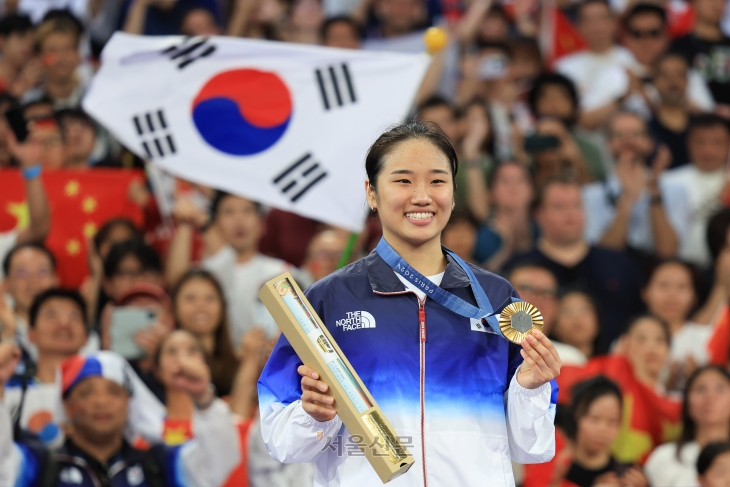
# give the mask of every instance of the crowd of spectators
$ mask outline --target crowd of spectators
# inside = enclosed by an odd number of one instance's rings
[[[116,31],[147,35],[223,35],[356,49],[413,53],[424,51],[423,32],[436,25],[448,32],[449,44],[433,56],[410,116],[439,123],[460,154],[455,209],[442,241],[464,259],[508,278],[523,299],[538,306],[562,359],[555,459],[547,464],[513,467],[521,486],[717,487],[730,483],[730,101],[730,2],[719,0],[37,0],[7,0],[0,7],[0,114],[17,112],[28,122],[28,139],[19,142],[6,117],[0,117],[0,195],[22,177],[26,210],[15,226],[0,233],[0,453],[10,452],[12,439],[32,445],[0,460],[0,485],[25,467],[26,486],[87,485],[170,485],[180,485],[311,486],[311,465],[278,463],[268,456],[259,431],[255,384],[280,331],[256,295],[264,282],[288,269],[303,288],[371,251],[381,236],[376,214],[359,235],[188,181],[140,175],[124,192],[143,217],[139,222],[122,214],[99,223],[83,246],[88,272],[81,283],[69,289],[58,271],[67,255],[49,250],[46,239],[52,229],[68,223],[52,202],[45,174],[139,171],[145,164],[81,109],[81,101],[99,63],[102,47]],[[158,467],[178,458],[181,465],[174,473]],[[117,478],[120,460],[126,461],[126,484]],[[42,473],[32,478],[31,458]]]

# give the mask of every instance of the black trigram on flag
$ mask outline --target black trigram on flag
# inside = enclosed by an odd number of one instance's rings
[[[134,116],[132,120],[136,131],[141,140],[142,146],[149,159],[160,158],[175,154],[177,150],[172,134],[170,132],[163,110],[159,110],[147,112],[143,114]]]
[[[311,189],[320,182],[327,176],[327,172],[313,158],[311,153],[307,153],[281,172],[273,179],[273,183],[294,203],[302,197]]]
[[[202,37],[188,37],[181,43],[170,47],[162,51],[163,54],[173,61],[177,63],[178,69],[183,69],[195,61],[213,54],[216,49],[216,45],[212,44],[208,38]]]
[[[319,89],[325,111],[335,106],[343,107],[347,103],[353,104],[357,102],[357,98],[353,79],[349,69],[347,63],[342,64],[314,70]]]

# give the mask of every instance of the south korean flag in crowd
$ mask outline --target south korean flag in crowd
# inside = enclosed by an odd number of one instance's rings
[[[362,229],[366,207],[364,195],[364,160],[367,148],[383,130],[406,117],[429,61],[425,55],[376,53],[226,37],[194,38],[172,37],[147,37],[116,33],[102,53],[102,66],[83,101],[83,108],[141,157],[184,179],[235,193],[268,205],[355,231]]]

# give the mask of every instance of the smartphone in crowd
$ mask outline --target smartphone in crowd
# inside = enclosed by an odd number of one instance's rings
[[[115,307],[112,311],[110,333],[111,344],[110,345],[111,350],[130,360],[140,359],[147,355],[145,351],[139,347],[135,340],[135,335],[140,331],[151,327],[157,320],[157,313],[149,308],[133,306],[124,306],[120,307]]]
[[[525,138],[524,148],[526,152],[532,154],[541,152],[547,150],[560,148],[561,144],[560,139],[552,135],[534,134]]]
[[[5,112],[5,116],[11,129],[15,136],[16,140],[20,143],[24,142],[27,138],[29,131],[27,125],[27,121],[24,116],[22,107],[18,106]]]

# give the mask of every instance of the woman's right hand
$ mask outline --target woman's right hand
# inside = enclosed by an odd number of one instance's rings
[[[301,398],[303,408],[313,419],[319,422],[325,422],[334,418],[337,413],[334,408],[334,399],[329,393],[329,387],[319,379],[319,374],[308,366],[302,365],[297,370],[302,377],[301,382],[301,387],[303,392]]]

